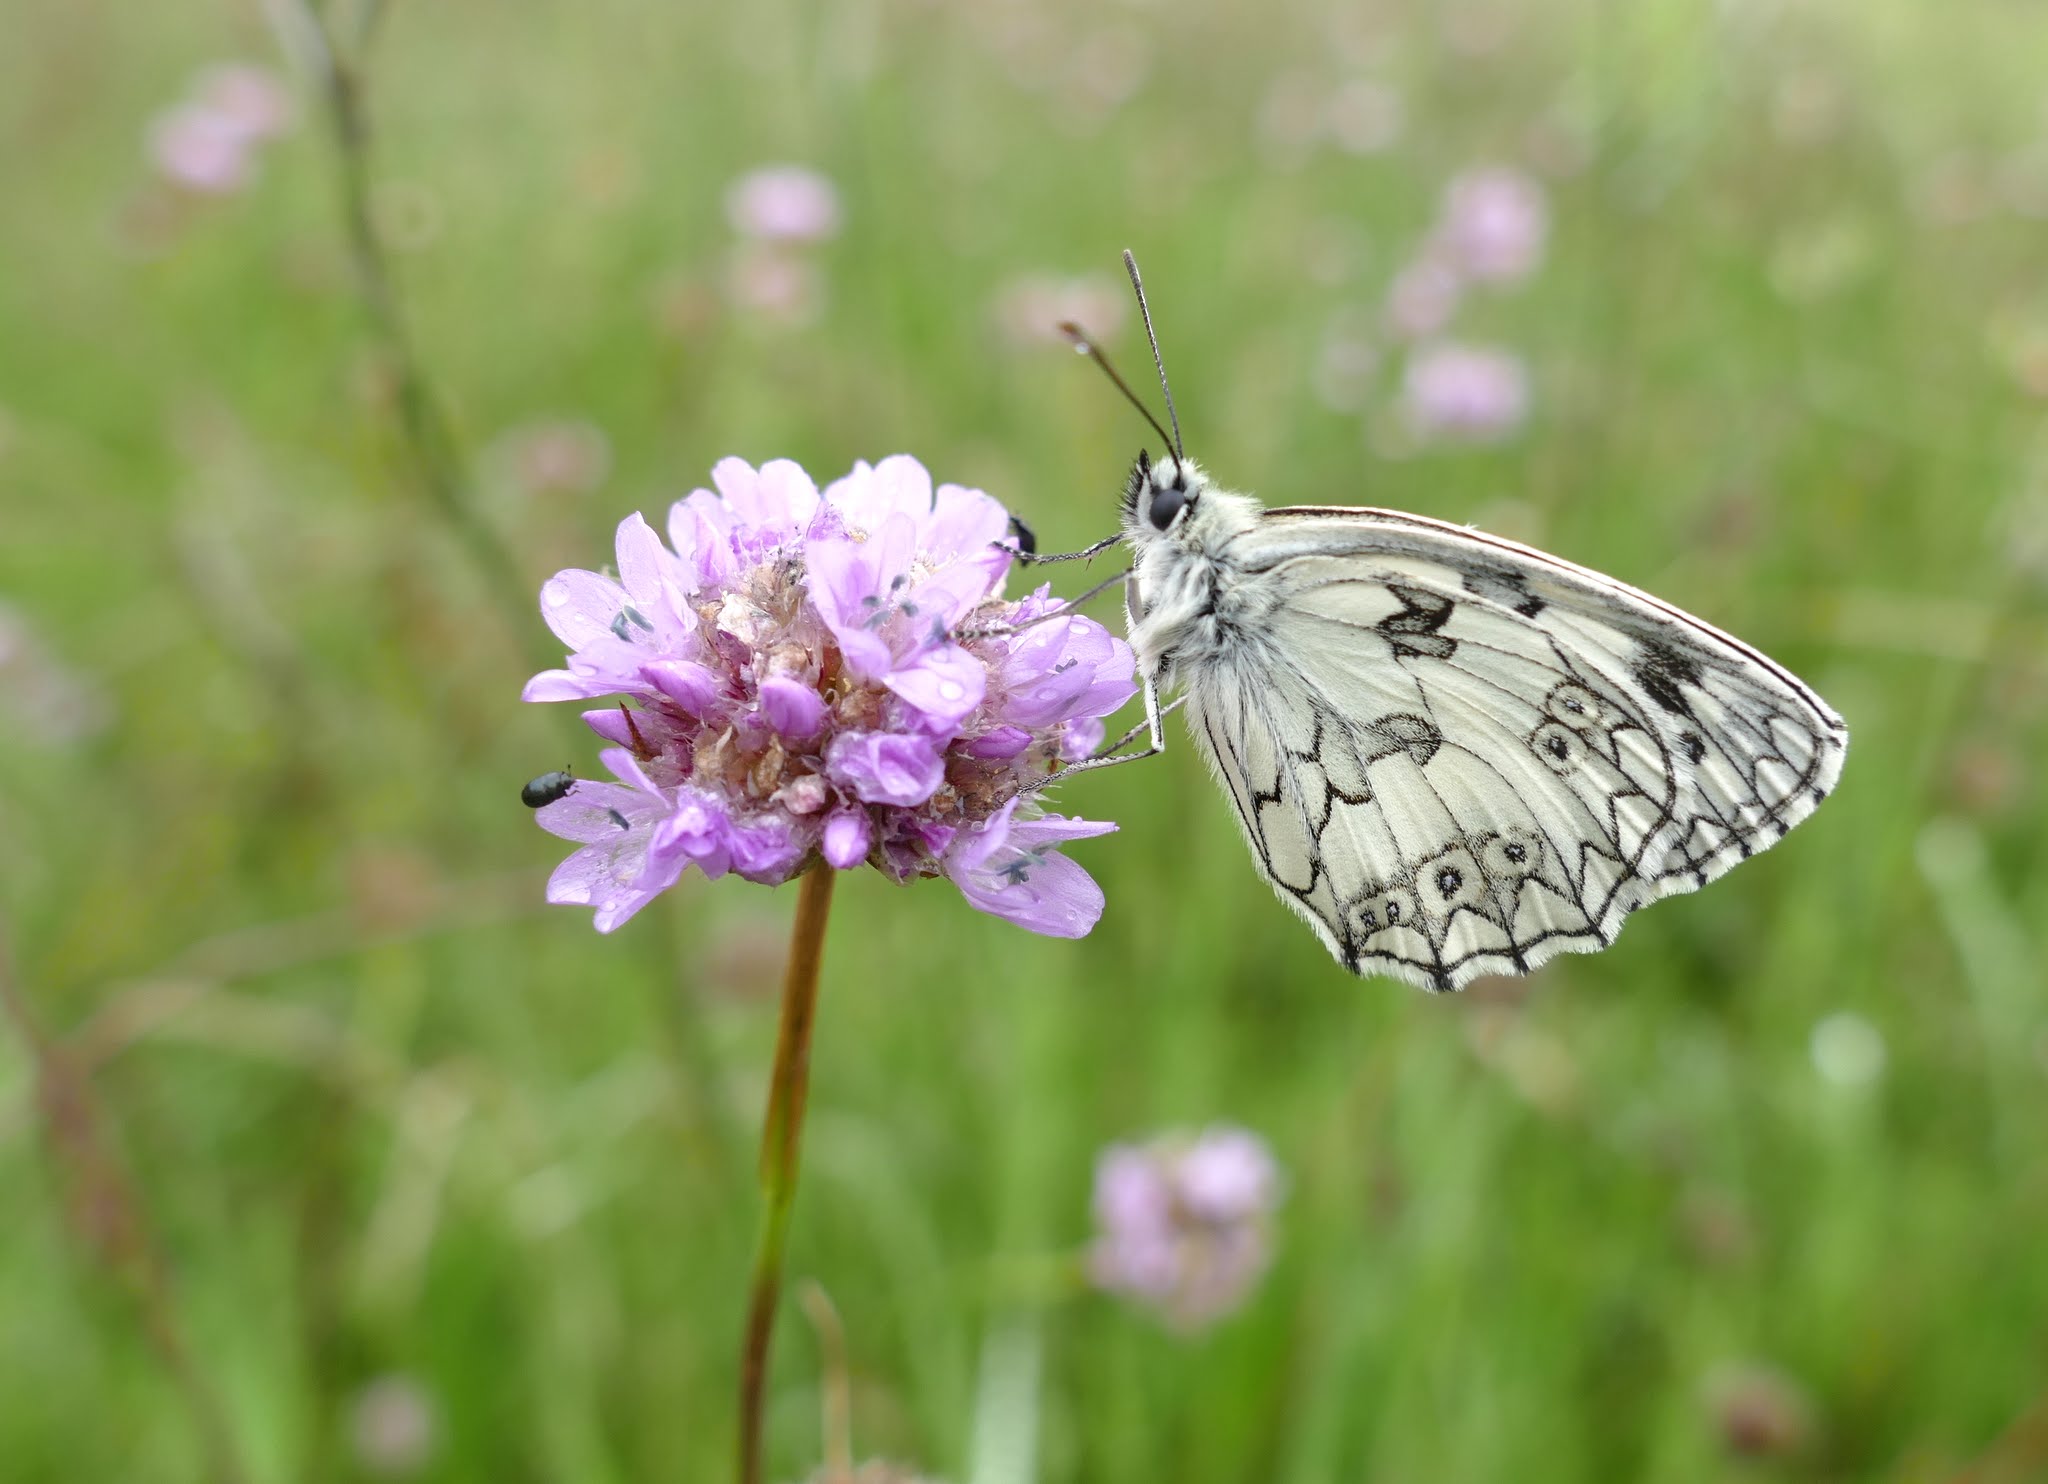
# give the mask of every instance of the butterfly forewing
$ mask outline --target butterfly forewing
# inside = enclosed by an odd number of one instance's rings
[[[1558,953],[1606,947],[1628,912],[1654,898],[1694,889],[1776,840],[1813,809],[1838,778],[1847,735],[1840,720],[1809,688],[1758,652],[1656,598],[1534,550],[1420,517],[1362,509],[1274,510],[1217,554],[1260,600],[1262,619],[1222,656],[1185,672],[1192,729],[1231,797],[1260,869],[1348,967],[1451,990],[1484,973],[1525,972]]]

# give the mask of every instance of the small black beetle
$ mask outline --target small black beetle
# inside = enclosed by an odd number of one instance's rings
[[[569,792],[575,781],[568,768],[539,775],[522,786],[521,800],[528,808],[537,809],[561,799]]]

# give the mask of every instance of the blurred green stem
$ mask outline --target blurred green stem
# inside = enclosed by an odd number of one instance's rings
[[[295,0],[286,39],[316,76],[334,142],[338,189],[355,273],[371,329],[391,378],[391,399],[413,478],[460,539],[512,622],[525,626],[532,609],[531,594],[505,544],[477,510],[467,463],[425,372],[373,213],[371,160],[372,132],[365,85],[366,59],[381,5],[359,7],[353,44],[345,46],[337,40],[337,27],[322,10]]]
[[[4,921],[0,923],[0,1018],[11,1024],[26,1048],[34,1073],[34,1091],[45,1145],[62,1192],[70,1226],[81,1246],[131,1299],[147,1336],[187,1406],[207,1464],[208,1477],[223,1484],[246,1484],[248,1477],[220,1398],[183,1333],[163,1259],[138,1189],[106,1132],[106,1120],[88,1070],[44,1033],[12,971],[11,949]]]
[[[836,871],[820,860],[802,878],[785,977],[779,1033],[762,1135],[760,1178],[764,1207],[755,1252],[741,1362],[738,1473],[739,1484],[759,1484],[762,1477],[762,1429],[764,1392],[790,1214],[796,1188],[822,948]]]

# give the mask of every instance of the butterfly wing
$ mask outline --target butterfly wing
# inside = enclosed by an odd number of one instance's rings
[[[1806,685],[1757,651],[1651,595],[1526,547],[1419,517],[1358,508],[1274,510],[1220,553],[1232,577],[1222,617],[1239,619],[1220,656],[1185,670],[1191,726],[1236,811],[1260,870],[1348,967],[1451,990],[1484,973],[1525,973],[1557,954],[1607,947],[1630,911],[1659,897],[1693,890],[1779,839],[1814,809],[1838,779],[1848,739],[1842,720]]]

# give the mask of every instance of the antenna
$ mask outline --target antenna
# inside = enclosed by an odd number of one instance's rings
[[[1138,267],[1134,255],[1129,249],[1124,249],[1123,260],[1135,293],[1154,358],[1173,431],[1173,444],[1177,461],[1184,462],[1185,458],[1180,436],[1177,417],[1147,303]]]
[[[1165,429],[1080,326],[1070,321],[1060,322],[1058,327],[1078,352],[1092,359],[1162,438],[1163,442],[1174,443]]]

